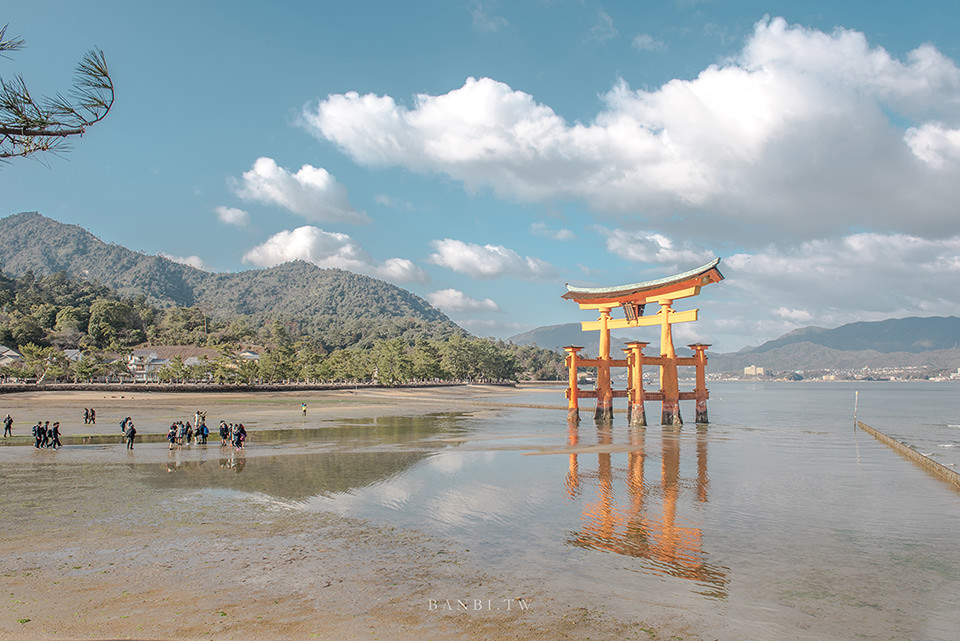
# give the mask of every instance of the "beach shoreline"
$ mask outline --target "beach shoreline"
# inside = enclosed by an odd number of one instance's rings
[[[327,512],[302,512],[276,501],[213,500],[187,503],[172,497],[144,497],[134,488],[114,487],[79,464],[70,467],[69,457],[82,457],[88,466],[119,456],[149,457],[148,453],[123,454],[120,443],[109,446],[70,446],[66,452],[29,452],[30,461],[18,467],[24,448],[0,448],[0,467],[7,479],[3,507],[17,526],[0,534],[0,582],[4,603],[0,639],[298,639],[317,638],[421,640],[425,638],[518,640],[700,638],[672,624],[667,613],[639,604],[636,620],[617,619],[577,601],[575,588],[567,594],[547,594],[534,576],[490,575],[469,551],[469,542],[445,540],[413,530],[372,523]],[[16,409],[15,434],[33,419],[62,420],[66,437],[85,427],[93,434],[119,435],[119,418],[131,414],[144,434],[158,433],[173,416],[186,421],[198,409],[207,411],[211,428],[223,417],[250,423],[252,431],[332,424],[341,419],[439,412],[485,412],[521,393],[505,388],[467,386],[442,389],[386,389],[257,395],[227,393],[222,396],[154,393],[105,395],[94,392],[32,392],[1,397],[0,414]],[[97,426],[82,425],[82,408],[97,406]],[[564,409],[552,388],[544,402]],[[30,484],[17,501],[17,483]],[[307,417],[302,416],[300,403],[307,402]],[[30,476],[39,464],[43,477]],[[248,456],[256,456],[255,438]],[[41,480],[57,474],[64,480]]]

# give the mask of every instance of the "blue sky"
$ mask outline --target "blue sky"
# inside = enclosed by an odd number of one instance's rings
[[[690,269],[719,256],[726,280],[675,308],[700,307],[700,321],[676,328],[678,342],[709,341],[716,351],[734,351],[801,327],[897,317],[960,314],[960,40],[960,6],[949,2],[602,2],[552,0],[439,2],[51,2],[9,3],[0,18],[27,47],[0,60],[0,78],[22,74],[35,95],[67,90],[75,64],[91,46],[103,49],[118,90],[115,108],[64,156],[0,165],[0,216],[31,210],[88,229],[102,239],[218,272],[254,269],[297,258],[384,278],[426,298],[475,335],[505,337],[539,326],[593,319],[562,298],[564,283],[605,286],[643,281]]]

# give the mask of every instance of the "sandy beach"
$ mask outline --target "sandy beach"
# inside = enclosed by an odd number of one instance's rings
[[[166,455],[159,445],[127,454],[119,443],[119,419],[131,415],[141,435],[164,435],[171,421],[192,419],[195,410],[207,411],[207,423],[215,428],[220,419],[243,422],[252,433],[246,457],[258,456],[257,432],[304,429],[348,419],[448,411],[487,412],[510,400],[510,390],[474,386],[426,390],[352,390],[301,393],[201,394],[50,392],[0,395],[0,416],[10,412],[16,420],[13,434],[23,436],[36,420],[61,420],[65,440],[86,435],[116,436],[117,443],[70,446],[56,452],[24,447],[0,447],[3,493],[0,502],[0,585],[2,592],[0,639],[465,639],[623,639],[698,638],[664,612],[638,606],[636,619],[618,619],[577,602],[575,585],[568,594],[546,594],[533,576],[489,575],[470,553],[470,541],[443,540],[412,529],[391,528],[330,513],[305,513],[268,499],[242,502],[214,495],[188,504],[164,495],[149,494],[97,471],[99,465],[132,455],[138,463]],[[555,388],[542,396],[544,404],[564,410]],[[84,407],[97,409],[97,425],[83,425]],[[54,472],[37,480],[37,466]],[[299,410],[307,402],[307,416]]]

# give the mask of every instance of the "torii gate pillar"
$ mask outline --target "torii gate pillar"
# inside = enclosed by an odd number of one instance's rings
[[[707,403],[708,391],[706,387],[705,374],[705,369],[707,362],[706,349],[711,346],[708,344],[696,343],[687,346],[695,352],[694,357],[696,373],[696,386],[694,392],[696,407],[696,423],[700,424],[704,424],[708,423]]]
[[[569,375],[568,384],[568,388],[566,392],[568,400],[568,423],[579,424],[580,420],[579,411],[578,365],[579,357],[579,352],[584,348],[581,346],[575,346],[571,345],[563,348],[567,352],[566,361]]]
[[[600,307],[600,329],[599,350],[596,385],[597,391],[597,400],[595,414],[595,421],[604,423],[613,421],[613,394],[610,371],[611,362],[610,351],[610,331],[608,326],[610,318],[611,307]]]
[[[679,382],[677,367],[677,359],[672,339],[671,321],[670,317],[673,312],[671,307],[673,300],[666,299],[660,301],[661,329],[660,347],[661,351],[660,376],[662,399],[661,424],[680,426],[683,422],[680,413],[679,399],[680,401]]]
[[[627,349],[623,350],[627,354],[628,368],[628,422],[629,426],[643,427],[647,425],[645,411],[645,391],[643,385],[643,349],[650,343],[635,341],[627,343]]]

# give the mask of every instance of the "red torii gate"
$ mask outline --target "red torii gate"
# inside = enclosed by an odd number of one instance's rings
[[[696,400],[696,423],[707,423],[707,392],[705,383],[706,349],[710,345],[697,343],[689,346],[695,352],[693,357],[679,358],[675,353],[672,337],[672,323],[697,321],[698,309],[678,312],[671,308],[675,300],[698,295],[702,286],[721,281],[723,277],[718,268],[721,259],[717,259],[693,270],[661,279],[610,288],[577,288],[567,285],[567,292],[562,298],[577,302],[581,309],[594,309],[600,312],[599,320],[581,323],[583,331],[600,330],[599,356],[595,359],[580,358],[578,353],[584,347],[571,345],[564,348],[567,353],[566,363],[569,369],[568,406],[568,421],[579,422],[579,398],[597,398],[595,417],[597,421],[612,421],[614,396],[629,398],[628,417],[629,425],[646,426],[644,400],[661,400],[661,425],[682,425],[679,407],[679,400]],[[659,357],[644,356],[642,350],[650,343],[637,341],[628,343],[624,359],[612,359],[610,355],[610,330],[658,325],[661,329]],[[692,392],[679,392],[677,366],[696,366],[696,389]],[[643,365],[658,365],[660,369],[660,391],[647,393],[643,387]],[[579,390],[577,383],[577,367],[597,367],[596,390]],[[628,381],[626,390],[612,390],[610,367],[627,367]],[[659,303],[660,309],[655,315],[644,315],[646,303]],[[618,307],[624,309],[625,319],[611,319],[611,311]]]

